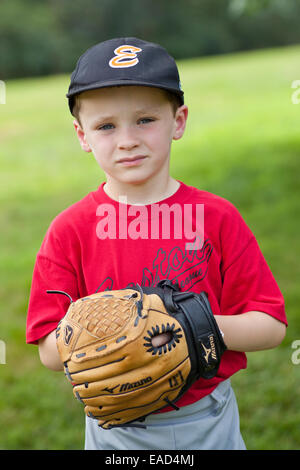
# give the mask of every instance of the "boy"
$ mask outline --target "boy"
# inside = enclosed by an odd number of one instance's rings
[[[81,56],[72,75],[68,95],[70,111],[75,118],[74,125],[81,147],[86,152],[92,152],[107,179],[99,188],[58,215],[51,224],[37,256],[33,277],[27,323],[27,343],[38,344],[41,362],[52,370],[63,370],[56,346],[55,331],[57,324],[67,311],[69,301],[63,296],[46,295],[46,290],[57,289],[67,292],[74,300],[100,290],[124,288],[131,283],[154,286],[161,278],[177,281],[183,290],[206,291],[214,314],[227,346],[217,376],[211,380],[199,379],[177,403],[179,412],[169,407],[145,418],[146,429],[130,427],[105,430],[98,428],[96,420],[86,417],[85,449],[246,449],[240,432],[238,409],[229,377],[246,366],[246,352],[276,347],[283,340],[287,323],[282,296],[252,233],[232,204],[222,198],[189,186],[171,177],[169,170],[171,143],[183,137],[189,108],[184,103],[176,63],[162,47],[136,38],[116,38],[96,45]],[[197,218],[199,207],[203,209],[204,227]],[[161,345],[167,340],[161,335],[154,339]]]

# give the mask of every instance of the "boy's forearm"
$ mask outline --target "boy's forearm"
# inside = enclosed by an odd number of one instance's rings
[[[286,326],[275,318],[265,313],[256,311],[252,311],[237,315],[216,315],[215,318],[219,327],[224,334],[224,340],[228,349],[243,352],[259,351],[260,350],[271,349],[277,346],[283,341],[286,330]]]
[[[40,359],[44,366],[50,369],[55,371],[59,371],[63,370],[63,365],[60,358],[57,348],[56,341],[55,330],[43,338],[39,342],[39,351]]]

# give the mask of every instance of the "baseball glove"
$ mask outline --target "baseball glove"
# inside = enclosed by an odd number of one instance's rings
[[[53,293],[63,293],[70,298],[71,304],[65,316],[60,322],[56,331],[57,347],[64,366],[65,374],[72,384],[75,397],[83,403],[87,415],[98,420],[99,425],[105,429],[123,426],[138,425],[132,421],[142,421],[144,417],[170,404],[177,410],[175,403],[198,378],[213,378],[217,373],[222,355],[226,349],[222,336],[213,315],[205,293],[181,292],[178,287],[165,279],[152,288],[142,288],[137,285],[132,288],[97,293],[80,299],[74,302],[68,294],[58,291],[46,291]],[[152,338],[163,333],[168,334],[169,340],[161,346],[153,346]]]

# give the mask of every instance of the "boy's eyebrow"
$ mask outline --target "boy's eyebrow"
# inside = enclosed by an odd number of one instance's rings
[[[155,112],[159,110],[160,108],[160,107],[156,105],[151,105],[151,104],[145,107],[137,108],[136,112],[139,113],[144,113]]]
[[[92,120],[91,124],[92,126],[98,124],[100,122],[104,121],[113,120],[114,118],[114,116],[112,115],[99,115]]]
[[[159,106],[155,105],[149,105],[149,106],[138,108],[136,110],[136,115],[154,113],[159,111]],[[91,123],[92,126],[96,125],[100,122],[105,121],[109,121],[115,119],[116,116],[115,116],[111,114],[99,114]]]

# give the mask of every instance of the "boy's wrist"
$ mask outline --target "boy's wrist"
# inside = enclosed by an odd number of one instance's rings
[[[234,315],[215,315],[215,319],[220,330],[224,334],[223,339],[228,349],[241,352],[247,352],[271,349],[278,346],[284,338],[285,332],[285,325],[275,318],[263,312],[255,311],[251,311],[240,314]]]

